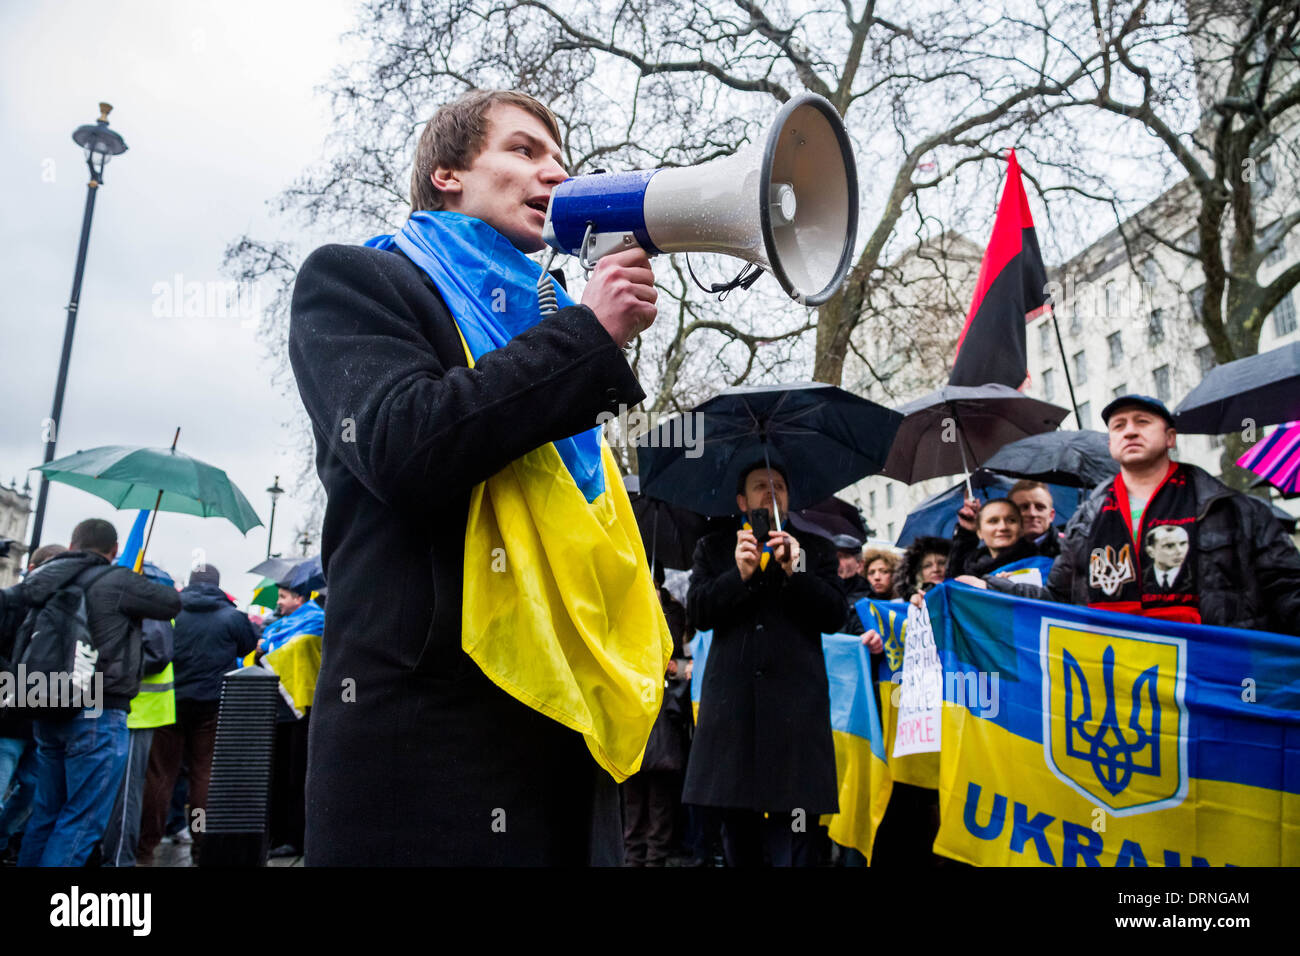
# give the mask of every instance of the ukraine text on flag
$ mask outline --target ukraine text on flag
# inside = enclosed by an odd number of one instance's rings
[[[940,779],[941,827],[934,851],[972,864],[1065,866],[1300,865],[1300,661],[1293,638],[1267,633],[1162,621],[1012,597],[949,583],[934,590],[927,598],[946,679]],[[998,699],[990,702],[962,692],[990,673],[997,675]]]

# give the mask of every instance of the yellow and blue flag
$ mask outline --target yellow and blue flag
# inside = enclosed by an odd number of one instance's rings
[[[1174,622],[1023,599],[948,582],[927,597],[945,678],[940,785],[941,825],[934,852],[977,865],[1076,866],[1300,865],[1300,660],[1294,639],[1276,634]]]
[[[892,785],[869,653],[858,636],[835,634],[822,637],[829,684],[830,708],[838,787],[839,813],[822,817],[831,839],[842,846],[854,847],[870,861],[876,832],[882,820],[892,792]]]
[[[139,511],[126,540],[115,563],[117,566],[130,567],[139,574],[142,569],[142,563],[141,559],[148,519],[151,512],[146,509]]]

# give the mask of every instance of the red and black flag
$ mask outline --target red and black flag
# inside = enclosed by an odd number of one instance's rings
[[[992,235],[982,261],[976,289],[958,345],[949,385],[972,386],[994,383],[1020,388],[1027,378],[1026,322],[1048,310],[1046,286],[1047,278],[1014,150],[1009,155],[1007,182],[997,212]]]

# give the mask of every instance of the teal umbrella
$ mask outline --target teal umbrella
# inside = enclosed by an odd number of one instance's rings
[[[175,450],[178,428],[171,448],[154,448],[127,446],[105,446],[75,453],[37,467],[49,480],[71,485],[103,499],[119,509],[146,509],[228,519],[244,534],[262,523],[247,499],[223,470]]]

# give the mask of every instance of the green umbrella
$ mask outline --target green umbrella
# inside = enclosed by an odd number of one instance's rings
[[[262,523],[246,498],[224,471],[174,450],[180,431],[178,427],[171,448],[149,448],[129,446],[105,446],[75,453],[38,467],[48,480],[61,482],[88,492],[107,501],[118,509],[147,509],[164,511],[208,517],[226,517],[244,534]]]
[[[277,606],[278,598],[278,587],[272,578],[263,578],[255,588],[254,594],[250,603],[258,606],[270,608]]]

